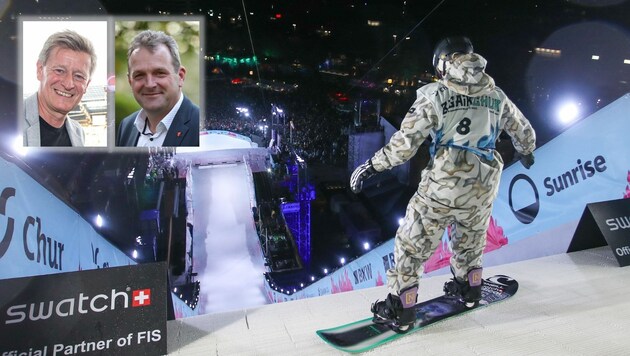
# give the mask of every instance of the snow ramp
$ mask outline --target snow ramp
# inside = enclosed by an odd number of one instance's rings
[[[426,355],[614,355],[627,354],[627,337],[630,333],[630,268],[619,268],[610,247],[604,247],[544,257],[490,267],[484,270],[484,275],[505,274],[519,281],[519,291],[514,297],[495,306],[480,309],[439,323],[366,353],[372,355],[394,355],[403,354]],[[370,304],[377,299],[383,299],[387,292],[385,287],[375,287],[355,291],[237,310],[229,312],[203,315],[168,322],[168,355],[338,355],[343,353],[328,346],[316,335],[315,330],[336,326],[368,317]],[[425,300],[439,295],[448,276],[442,275],[422,278],[418,300]]]

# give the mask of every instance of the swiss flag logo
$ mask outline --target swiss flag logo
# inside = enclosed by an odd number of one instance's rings
[[[151,290],[149,289],[142,289],[138,290],[134,290],[132,293],[132,307],[141,307],[151,305]]]

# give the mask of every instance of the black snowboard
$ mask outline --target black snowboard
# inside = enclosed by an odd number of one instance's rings
[[[366,351],[414,332],[439,321],[504,300],[514,295],[518,289],[517,281],[508,276],[496,275],[483,280],[482,289],[482,299],[477,307],[468,308],[456,297],[442,296],[416,304],[417,321],[414,328],[407,333],[403,334],[393,331],[389,326],[372,322],[372,317],[344,325],[327,329],[320,330],[316,332],[325,342],[340,350],[352,353],[357,353]]]

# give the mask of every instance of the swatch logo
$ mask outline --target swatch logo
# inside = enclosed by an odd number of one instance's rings
[[[120,291],[112,289],[106,293],[92,295],[88,295],[82,292],[78,296],[59,300],[53,300],[22,304],[13,305],[7,308],[4,317],[4,324],[9,324],[20,323],[26,320],[35,321],[44,320],[57,317],[61,318],[90,313],[99,313],[130,308],[130,297],[129,292],[131,292],[131,307],[145,307],[151,305],[151,289],[141,289],[126,291]]]
[[[540,206],[539,193],[533,181],[526,175],[522,174],[518,174],[511,180],[509,188],[509,206],[515,217],[523,224],[530,224],[536,217],[539,212]],[[520,181],[522,181],[531,187],[531,191],[529,192],[523,189],[519,190],[519,195],[528,194],[532,194],[534,197],[534,203],[521,208],[519,210],[515,210],[513,204],[513,191],[515,184]]]

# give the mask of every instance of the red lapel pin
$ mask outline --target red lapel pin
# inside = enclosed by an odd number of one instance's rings
[[[178,131],[176,136],[179,137],[180,137],[182,133],[180,132],[182,131]]]

